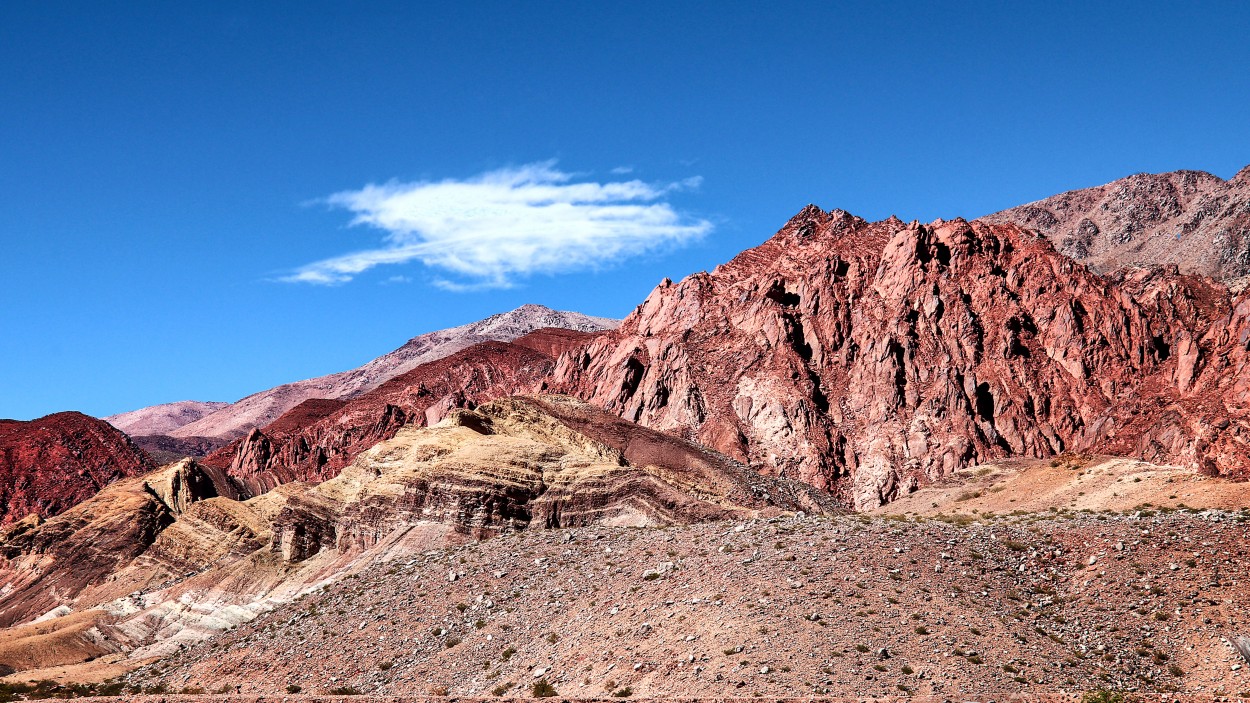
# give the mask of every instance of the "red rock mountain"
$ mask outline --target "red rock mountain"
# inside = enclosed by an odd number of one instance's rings
[[[858,509],[875,506],[960,467],[1003,456],[1047,456],[1070,450],[1095,449],[1187,463],[1213,473],[1239,473],[1250,468],[1246,353],[1250,302],[1235,301],[1221,284],[1163,269],[1145,269],[1103,277],[1061,254],[1044,238],[1015,226],[958,220],[924,225],[893,220],[870,223],[839,210],[827,213],[809,205],[769,241],[709,273],[696,274],[677,284],[665,281],[619,327],[560,359],[551,388],[589,400],[629,420],[681,435],[748,463],[761,472],[795,478],[828,489]]]
[[[564,329],[550,329],[534,332],[510,343],[491,341],[471,346],[442,359],[422,364],[351,400],[308,399],[262,429],[256,429],[206,458],[204,464],[224,469],[244,495],[258,495],[289,481],[320,481],[333,477],[361,452],[393,436],[405,425],[433,425],[453,409],[469,408],[498,397],[541,390],[559,354],[592,338],[594,334]]]
[[[0,524],[7,524],[34,514],[41,518],[53,516],[91,497],[106,485],[118,479],[146,472],[155,468],[154,463],[122,433],[107,423],[76,412],[63,412],[30,421],[0,420]]]
[[[1098,271],[1109,271],[1128,265],[1176,264],[1182,273],[1197,273],[1225,280],[1250,274],[1250,165],[1228,181],[1202,171],[1182,171],[1160,174],[1137,174],[1105,185],[1068,192],[981,218],[986,222],[1013,223],[1042,232],[1062,252]]]

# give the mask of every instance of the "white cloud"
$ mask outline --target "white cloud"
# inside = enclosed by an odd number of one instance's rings
[[[555,273],[591,269],[658,248],[686,243],[712,230],[711,222],[681,214],[664,200],[669,193],[699,187],[698,177],[671,184],[651,184],[636,180],[598,183],[556,169],[554,160],[488,172],[468,179],[368,185],[361,189],[333,194],[325,202],[355,213],[351,225],[369,225],[385,232],[381,246],[309,263],[280,280],[328,285],[341,284],[376,266],[417,262],[450,273],[454,279],[434,281],[439,287],[458,290],[511,286],[517,278],[536,273]]]

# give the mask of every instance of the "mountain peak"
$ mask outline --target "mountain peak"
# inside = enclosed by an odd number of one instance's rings
[[[1139,173],[1099,186],[1066,192],[982,217],[983,222],[1011,223],[1037,231],[1050,240],[1060,252],[1103,274],[1138,265],[1176,265],[1183,274],[1200,274],[1224,280],[1250,275],[1250,261],[1245,257],[1250,241],[1245,225],[1250,212],[1250,165],[1228,181],[1204,171],[1182,170],[1159,174]]]

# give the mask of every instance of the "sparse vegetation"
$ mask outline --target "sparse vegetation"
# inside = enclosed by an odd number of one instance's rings
[[[1081,703],[1136,703],[1140,698],[1128,692],[1116,691],[1105,689],[1096,689],[1085,693],[1081,696]]]
[[[531,695],[535,698],[539,698],[552,697],[558,695],[556,689],[545,678],[541,678],[531,686]]]

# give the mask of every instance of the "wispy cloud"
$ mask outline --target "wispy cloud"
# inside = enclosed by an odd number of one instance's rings
[[[343,284],[373,267],[418,262],[452,275],[434,283],[451,291],[511,286],[516,279],[535,273],[555,273],[591,269],[658,248],[686,243],[711,231],[711,222],[680,213],[664,199],[672,192],[697,188],[699,177],[662,185],[637,180],[596,182],[557,169],[554,160],[491,171],[469,179],[376,184],[331,195],[325,202],[354,213],[351,225],[369,225],[385,232],[380,246],[306,264],[280,280],[325,285]]]

